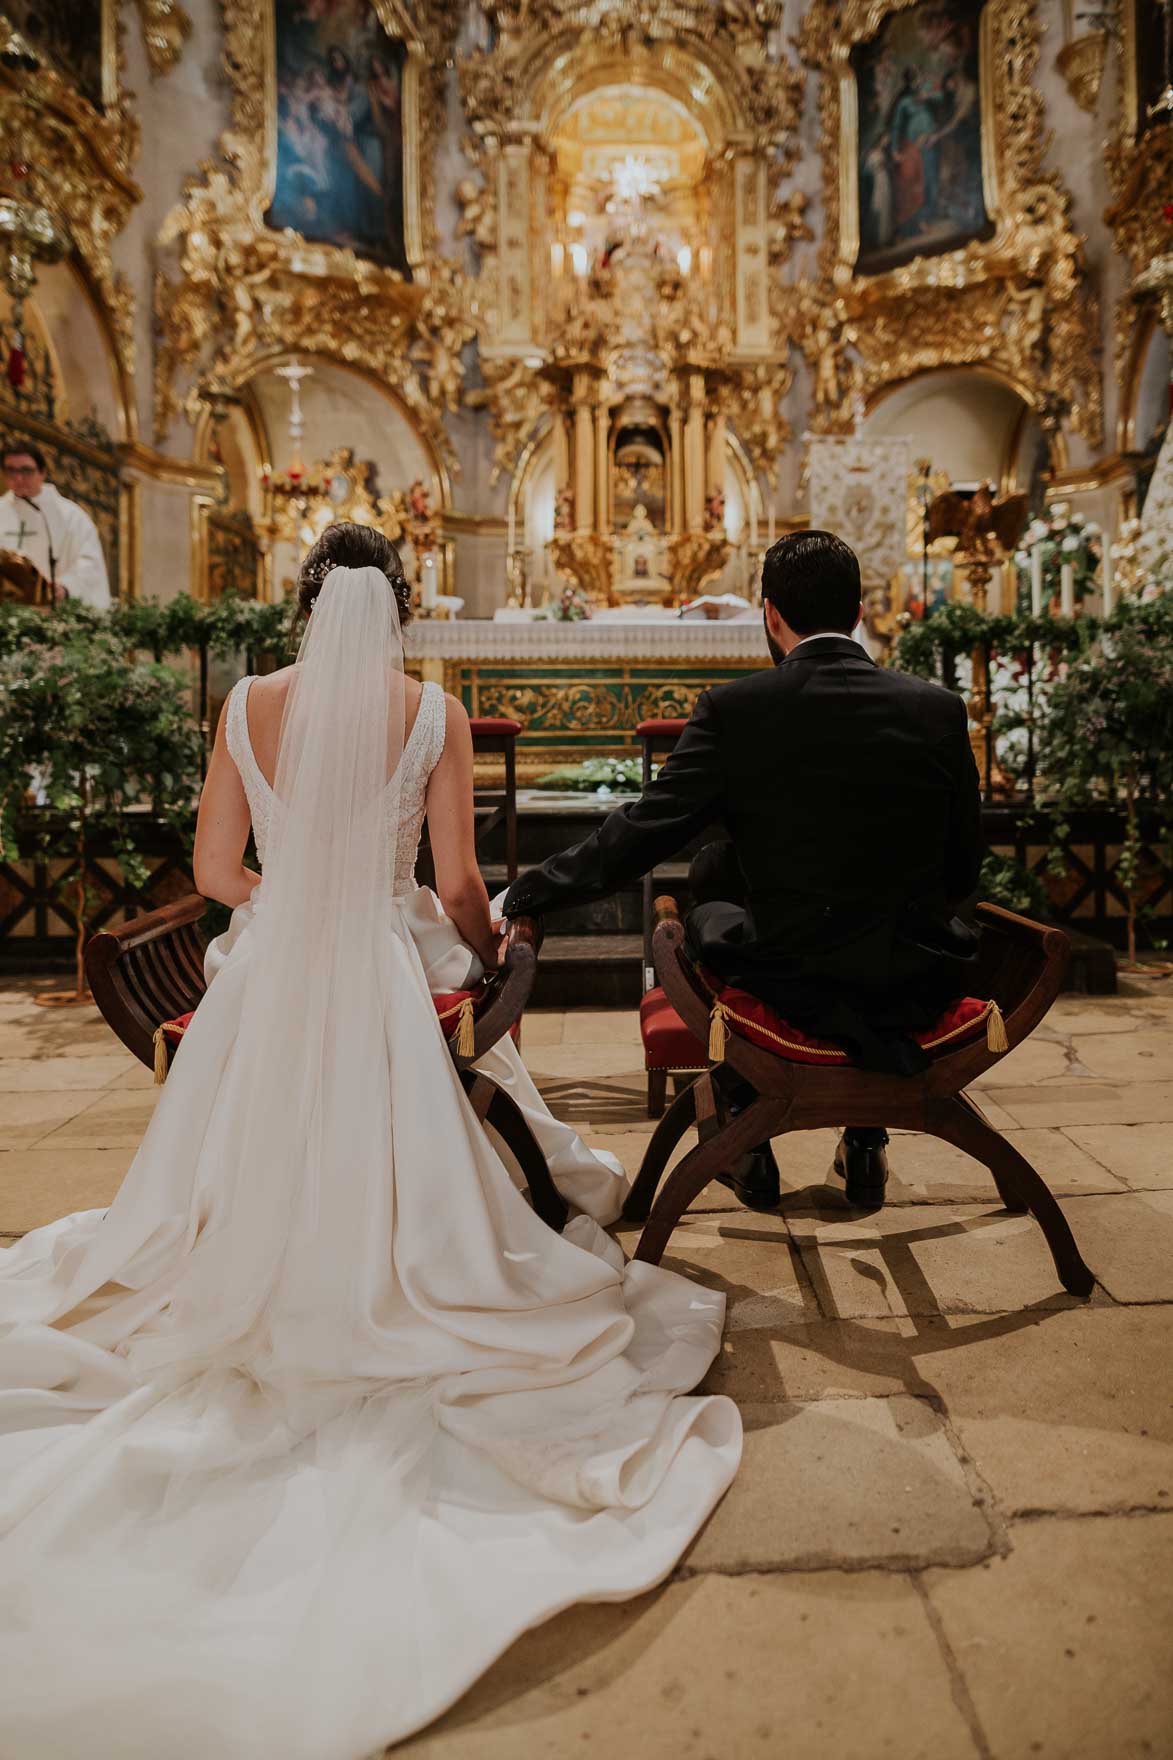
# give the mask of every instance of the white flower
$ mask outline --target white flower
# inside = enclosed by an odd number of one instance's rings
[[[1032,546],[1041,541],[1049,535],[1050,528],[1048,523],[1044,520],[1036,519],[1031,524],[1026,534],[1027,542]]]
[[[1086,537],[1095,537],[1101,534],[1102,528],[1098,522],[1087,520],[1084,524],[1084,532]]]
[[[1079,536],[1075,535],[1069,535],[1062,540],[1061,548],[1063,552],[1069,554],[1078,551],[1081,546],[1081,540]]]
[[[1053,520],[1059,520],[1066,522],[1070,512],[1070,504],[1067,502],[1057,502],[1052,504],[1050,511]]]
[[[1020,549],[1014,553],[1013,560],[1016,566],[1021,569],[1026,569],[1029,565],[1029,557],[1027,551]]]
[[[1081,528],[1087,524],[1086,517],[1082,513],[1076,512],[1070,516],[1070,524]]]

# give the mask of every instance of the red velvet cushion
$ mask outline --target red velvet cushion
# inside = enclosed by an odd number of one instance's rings
[[[726,1011],[725,1027],[787,1061],[818,1065],[850,1063],[846,1051],[833,1041],[814,1037],[791,1025],[759,999],[742,990],[729,986],[716,993]],[[660,987],[646,993],[640,1003],[640,1027],[647,1069],[702,1069],[708,1063],[707,1050],[691,1033]],[[975,1037],[985,1027],[991,1004],[975,998],[963,998],[953,1003],[931,1028],[910,1035],[924,1048],[931,1050]]]
[[[687,723],[684,719],[650,719],[639,722],[635,730],[638,739],[677,737],[682,733]]]
[[[185,1032],[193,1017],[194,1011],[189,1012],[164,1023],[161,1028],[163,1034],[170,1044],[177,1045]]]
[[[644,1049],[646,1069],[704,1069],[708,1062],[706,1049],[692,1034],[668,999],[663,988],[655,988],[644,994],[640,1004],[640,1028]]]
[[[478,736],[516,736],[522,732],[522,724],[518,721],[508,718],[480,717],[470,717],[470,727],[474,738]]]
[[[816,1037],[791,1024],[755,996],[735,987],[724,987],[714,992],[724,1011],[726,1028],[785,1060],[814,1065],[847,1064],[851,1061],[844,1049],[834,1041]],[[968,997],[955,1000],[931,1028],[912,1032],[910,1036],[927,1051],[961,1040],[974,1038],[984,1029],[991,1007],[990,1002]]]

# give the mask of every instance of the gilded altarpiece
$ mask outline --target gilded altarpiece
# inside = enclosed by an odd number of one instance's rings
[[[987,0],[979,8],[943,7],[926,0],[813,0],[799,36],[802,57],[820,72],[824,227],[817,283],[775,293],[814,372],[814,428],[841,432],[851,421],[853,404],[917,373],[946,366],[978,366],[1000,376],[1037,409],[1051,433],[1068,426],[1098,446],[1102,426],[1097,302],[1086,284],[1080,237],[1071,225],[1070,198],[1057,174],[1044,169],[1045,102],[1036,82],[1041,26],[1034,0]],[[925,205],[925,182],[940,173],[940,134],[952,123],[958,187],[966,185],[962,158],[971,151],[976,123],[980,128],[981,191],[968,197],[972,236],[957,249],[927,249],[892,268],[865,272],[881,253],[860,248],[860,191],[889,180],[877,206],[895,232]],[[907,11],[924,40],[923,68],[907,50],[891,58],[900,81],[881,120],[860,139],[859,48],[873,43],[893,17]],[[937,105],[943,114],[920,122]]]

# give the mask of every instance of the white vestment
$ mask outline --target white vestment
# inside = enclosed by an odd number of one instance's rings
[[[70,596],[102,610],[112,603],[106,565],[96,525],[82,506],[63,497],[52,484],[46,483],[31,504],[9,492],[0,498],[0,546],[20,553],[32,561],[44,576],[65,588]],[[53,566],[49,565],[51,538]]]

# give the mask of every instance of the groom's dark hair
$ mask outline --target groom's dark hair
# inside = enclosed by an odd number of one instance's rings
[[[787,534],[770,547],[764,559],[762,577],[762,598],[770,602],[793,631],[801,636],[829,630],[850,635],[858,622],[861,610],[861,585],[858,559],[849,546],[834,534],[817,529]]]

